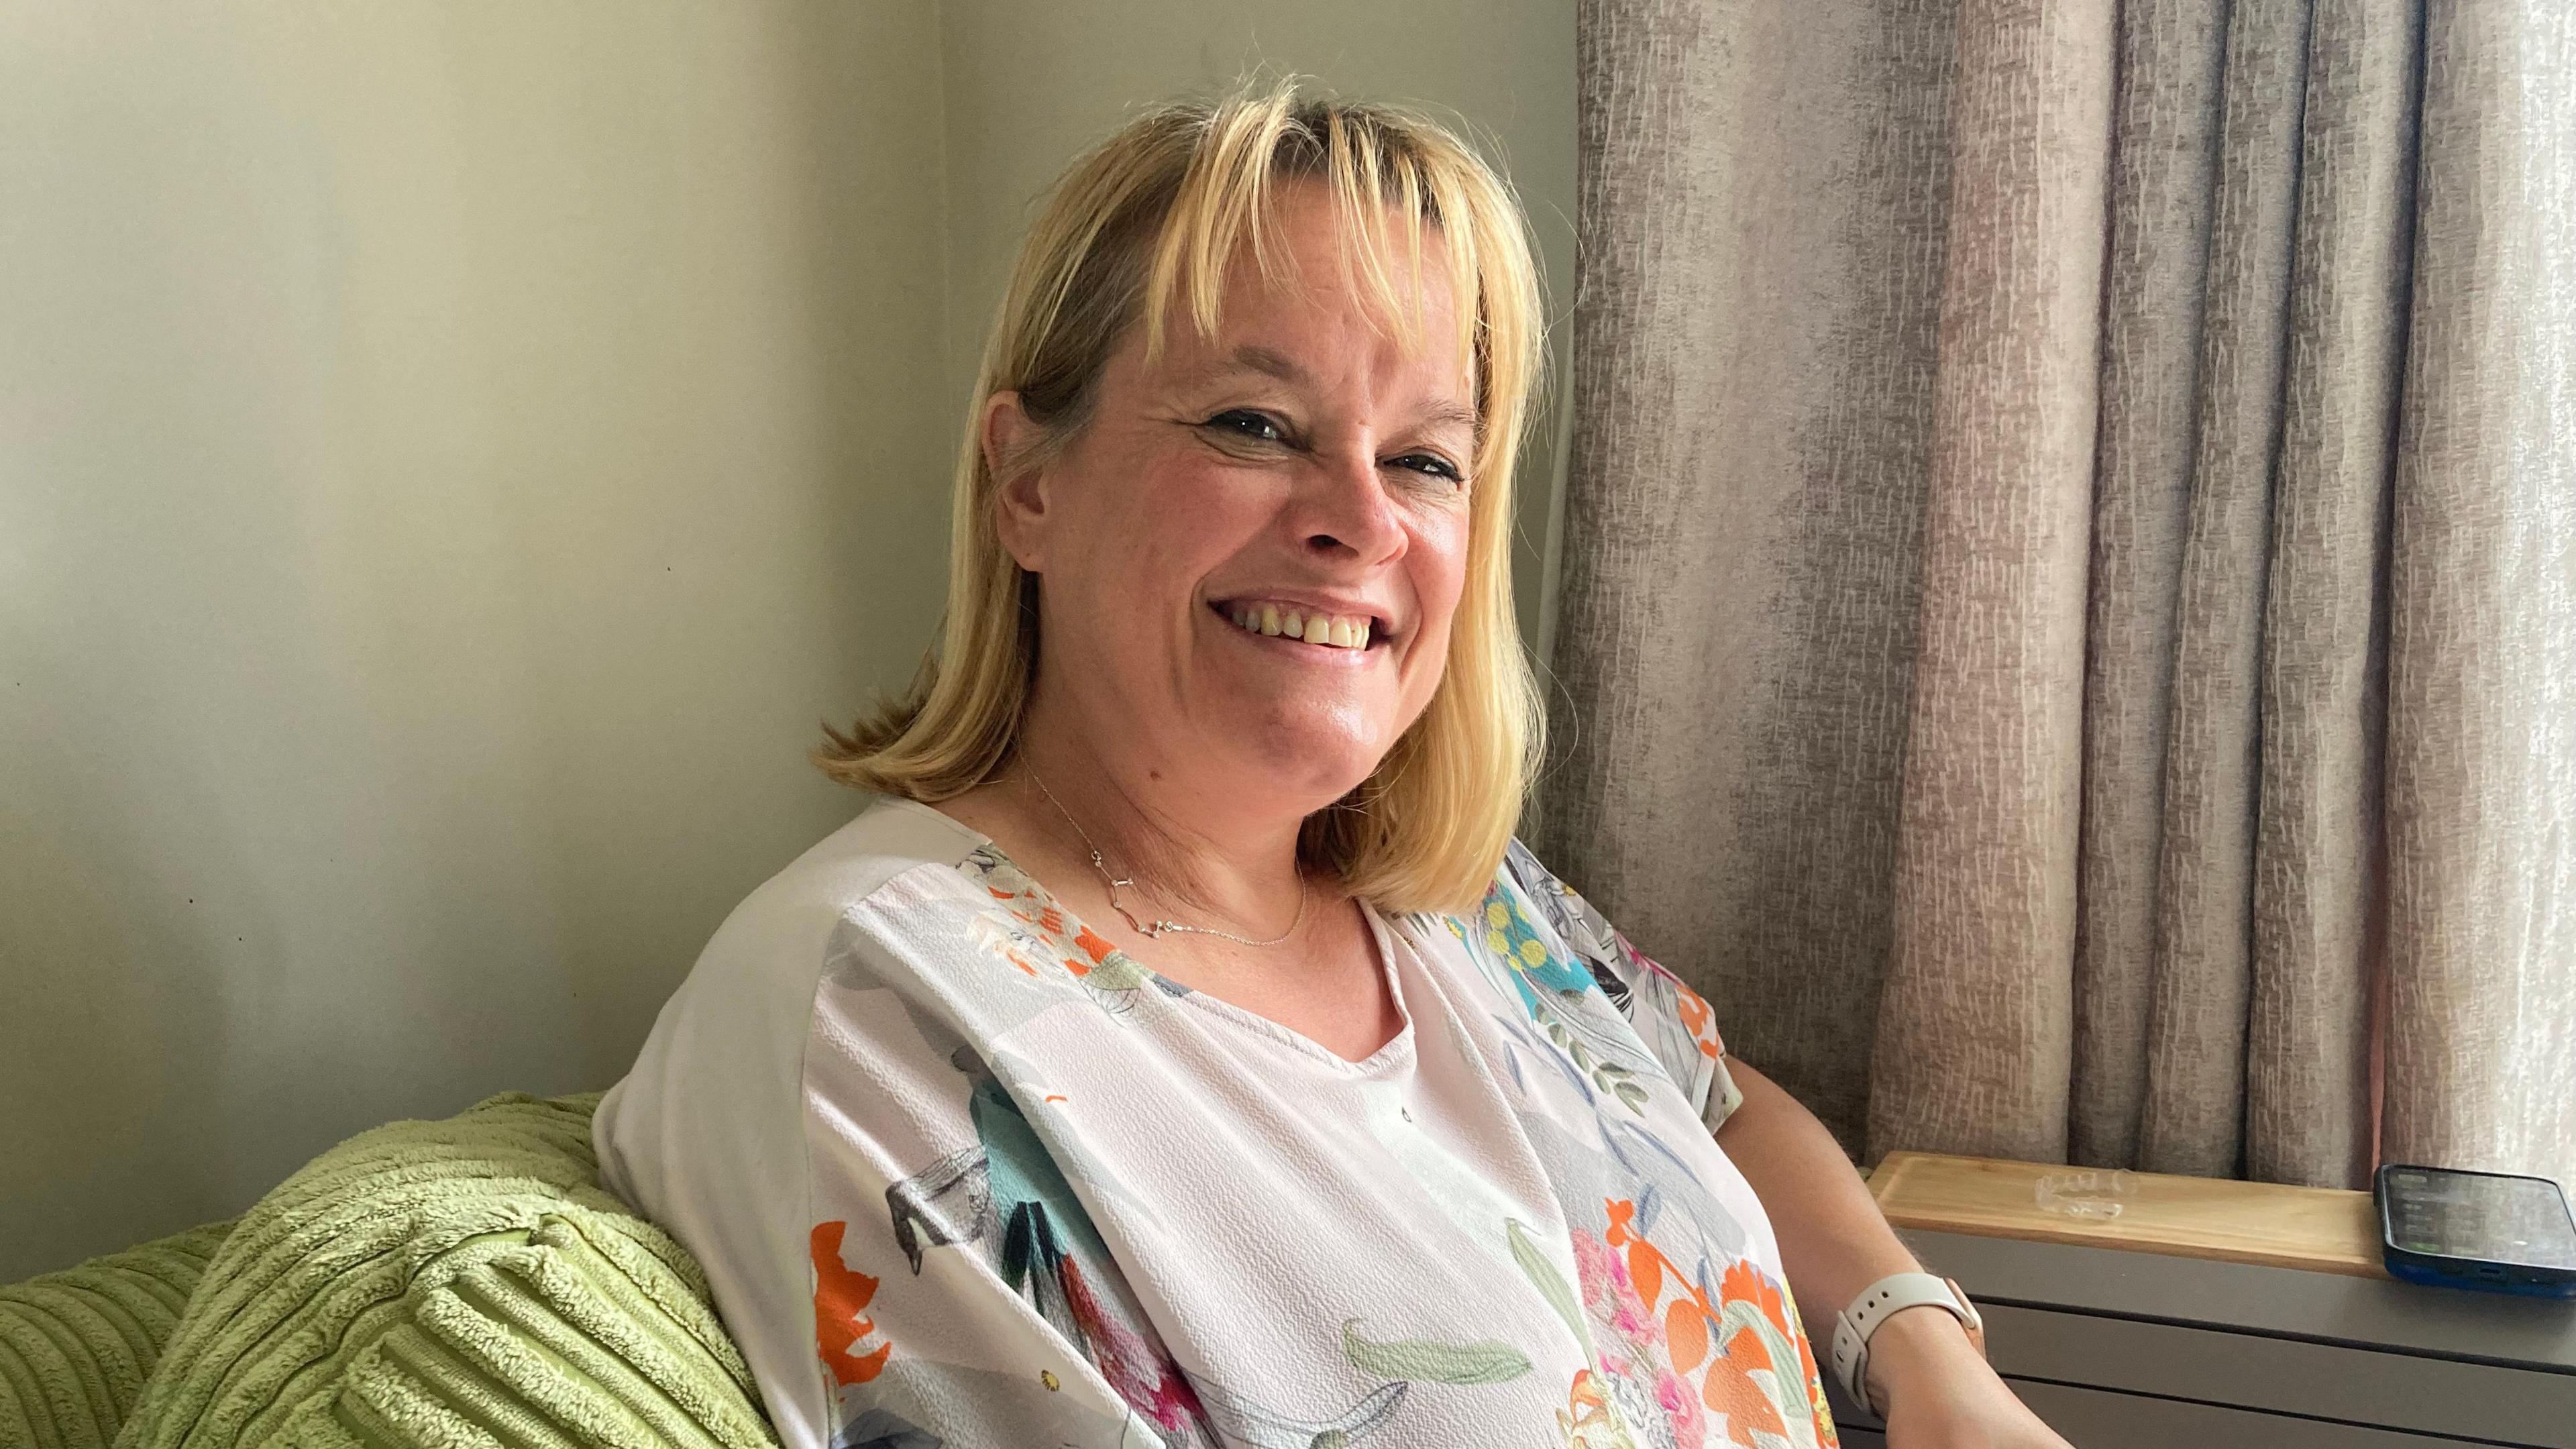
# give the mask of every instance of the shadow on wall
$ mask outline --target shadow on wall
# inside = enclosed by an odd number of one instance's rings
[[[221,998],[219,929],[238,923],[241,946],[252,933],[272,940],[277,923],[211,903],[249,898],[230,852],[177,880],[160,868],[165,851],[143,837],[151,824],[114,809],[112,790],[99,788],[95,753],[15,727],[30,711],[27,690],[68,673],[57,661],[36,659],[11,639],[8,809],[0,814],[0,848],[11,864],[0,882],[0,970],[10,1007],[0,1018],[0,1071],[9,1106],[0,1123],[0,1282],[58,1266],[79,1253],[153,1235],[174,1219],[211,1220],[228,1210],[221,1165],[239,1155],[230,1117],[217,1107],[231,1036],[223,1012],[205,1007]],[[158,770],[162,806],[202,817],[214,802]],[[57,719],[95,718],[96,703],[63,701],[46,707]]]

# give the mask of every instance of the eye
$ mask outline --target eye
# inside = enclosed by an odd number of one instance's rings
[[[1202,426],[1221,433],[1263,443],[1283,443],[1287,441],[1286,430],[1276,419],[1253,409],[1228,409],[1208,419]]]
[[[1428,476],[1443,479],[1455,484],[1465,483],[1464,473],[1453,463],[1441,455],[1423,452],[1413,452],[1389,460],[1390,465],[1421,472]]]

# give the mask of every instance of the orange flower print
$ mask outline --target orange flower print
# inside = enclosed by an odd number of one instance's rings
[[[1029,976],[1045,977],[1057,968],[1090,989],[1105,1008],[1123,1013],[1126,995],[1145,985],[1151,975],[1105,938],[1073,918],[1033,880],[988,849],[969,856],[964,868],[980,873],[987,893],[999,906],[976,915],[969,928],[975,942]]]
[[[1654,971],[1670,979],[1675,995],[1676,1011],[1684,1027],[1688,1030],[1702,1055],[1711,1059],[1719,1058],[1724,1053],[1724,1045],[1715,1027],[1713,1011],[1705,1000],[1666,969],[1637,953],[1621,938],[1621,946]]]
[[[1608,1241],[1578,1229],[1570,1234],[1586,1316],[1591,1321],[1600,1368],[1611,1378],[1606,1388],[1637,1422],[1663,1421],[1677,1449],[1703,1449],[1706,1426],[1697,1396],[1676,1370],[1686,1368],[1663,1342],[1664,1330],[1648,1304],[1661,1290],[1659,1261],[1650,1271],[1659,1276],[1655,1282],[1640,1285],[1631,1268],[1641,1260],[1632,1248],[1639,1240],[1625,1225],[1629,1214],[1616,1214],[1610,1231],[1613,1239],[1633,1246],[1624,1256]]]
[[[1090,968],[1101,965],[1116,948],[1107,940],[1084,925],[1078,933],[1074,942],[1087,960],[1079,963],[1068,958],[1068,964],[1078,974],[1087,974]]]
[[[1739,1334],[1730,1349],[1713,1361],[1703,1381],[1702,1400],[1712,1413],[1720,1416],[1727,1445],[1755,1443],[1754,1434],[1785,1436],[1786,1427],[1769,1395],[1753,1374],[1772,1370],[1769,1355],[1750,1334]]]
[[[811,1232],[810,1249],[816,1284],[814,1299],[818,1353],[838,1386],[871,1382],[882,1372],[891,1353],[891,1343],[883,1343],[865,1355],[852,1353],[860,1341],[875,1334],[874,1322],[862,1313],[872,1300],[881,1280],[848,1268],[841,1259],[841,1246],[847,1225],[846,1220],[817,1223]]]
[[[1579,1232],[1573,1236],[1587,1304],[1606,1344],[1614,1339],[1643,1348],[1636,1367],[1612,1362],[1605,1346],[1602,1364],[1612,1372],[1650,1380],[1654,1398],[1681,1449],[1772,1449],[1784,1445],[1832,1449],[1837,1443],[1812,1356],[1785,1290],[1750,1260],[1739,1260],[1722,1270],[1713,1301],[1704,1287],[1706,1270],[1693,1274],[1675,1262],[1638,1227],[1635,1202],[1613,1199],[1604,1202],[1608,1223],[1601,1239]]]
[[[1730,1301],[1740,1300],[1753,1302],[1787,1342],[1794,1344],[1798,1354],[1797,1376],[1812,1387],[1812,1407],[1820,1421],[1830,1416],[1824,1405],[1820,1373],[1794,1304],[1788,1298],[1784,1289],[1759,1271],[1748,1259],[1729,1268],[1721,1281],[1721,1298]]]
[[[1752,1302],[1785,1338],[1796,1332],[1788,1313],[1784,1291],[1747,1258],[1726,1268],[1721,1281],[1721,1299]]]

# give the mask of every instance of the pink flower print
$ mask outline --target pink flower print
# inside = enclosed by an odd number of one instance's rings
[[[1578,1271],[1578,1279],[1586,1301],[1593,1300],[1604,1292],[1610,1256],[1609,1248],[1600,1238],[1585,1230],[1576,1229],[1569,1233]]]
[[[1596,1320],[1635,1343],[1653,1343],[1660,1337],[1656,1322],[1637,1292],[1624,1259],[1596,1235],[1579,1230],[1571,1234],[1584,1296]]]
[[[1063,1259],[1059,1270],[1068,1308],[1086,1338],[1094,1364],[1128,1405],[1163,1430],[1180,1430],[1194,1423],[1201,1413],[1197,1397],[1175,1363],[1104,1306],[1088,1284],[1074,1259]]]
[[[1654,1385],[1654,1393],[1658,1406],[1663,1409],[1679,1449],[1700,1449],[1705,1442],[1706,1426],[1698,1396],[1690,1387],[1669,1369],[1658,1370]]]
[[[1627,1282],[1624,1267],[1616,1271],[1617,1290],[1610,1322],[1617,1331],[1633,1340],[1650,1343],[1657,1335],[1657,1328],[1650,1315]]]

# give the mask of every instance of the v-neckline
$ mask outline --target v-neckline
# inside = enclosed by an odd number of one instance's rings
[[[1138,961],[1136,968],[1167,984],[1167,993],[1204,1012],[1273,1041],[1342,1075],[1365,1079],[1401,1074],[1414,1061],[1415,1023],[1404,995],[1394,953],[1399,947],[1392,930],[1365,900],[1359,904],[1371,938],[1372,955],[1399,1018],[1399,1029],[1373,1053],[1361,1059],[1348,1058],[1284,1023],[1204,990],[1170,980]]]
[[[1350,1059],[1286,1024],[1209,992],[1171,978],[1115,943],[1107,951],[1152,983],[1161,994],[1311,1057],[1345,1075],[1378,1078],[1411,1062],[1416,1026],[1404,994],[1395,953],[1403,947],[1394,928],[1364,899],[1358,903],[1369,934],[1373,963],[1397,1011],[1399,1029],[1366,1058]],[[1023,867],[989,836],[927,804],[893,796],[884,803],[928,813],[978,843],[971,853],[984,852],[1025,882],[1043,906],[1061,918],[1066,937],[1078,939],[1086,933],[1106,942],[1050,888]]]

